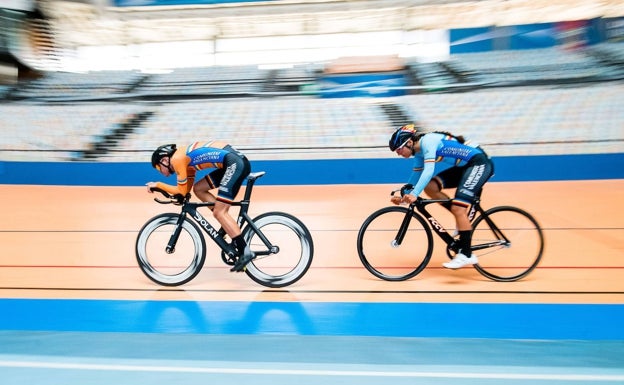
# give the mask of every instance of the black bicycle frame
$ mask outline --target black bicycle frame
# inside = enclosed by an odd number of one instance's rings
[[[456,241],[439,222],[426,210],[425,206],[432,203],[443,203],[449,201],[446,199],[441,199],[439,200],[427,200],[416,202],[409,207],[413,210],[415,207],[421,215],[427,220],[430,226],[439,237],[448,245],[450,245]]]
[[[182,225],[188,214],[210,237],[221,249],[231,257],[235,257],[237,254],[235,248],[224,239],[223,234],[208,222],[205,218],[197,209],[200,207],[209,207],[214,206],[214,203],[205,202],[201,203],[184,202],[181,213],[180,213],[173,233],[171,236],[166,248],[166,253],[173,253],[180,234],[182,229]],[[268,255],[275,251],[275,248],[258,228],[247,213],[250,202],[251,193],[256,177],[253,178],[249,177],[243,200],[236,202],[232,202],[230,206],[237,206],[241,208],[237,220],[238,225],[242,229],[246,222],[259,237],[267,247],[268,251],[256,251],[256,256]]]
[[[472,245],[471,250],[480,250],[492,247],[501,245],[508,246],[511,242],[509,240],[504,234],[485,212],[479,206],[479,211],[486,222],[494,234],[499,240],[495,242],[484,243],[475,245]]]
[[[183,223],[188,214],[210,237],[222,250],[232,257],[237,254],[233,246],[231,245],[224,239],[222,234],[209,222],[206,219],[197,209],[199,207],[205,207],[215,205],[212,203],[186,203],[183,207],[178,219],[175,229],[170,239],[166,249],[169,253],[173,251],[180,235]],[[241,222],[241,218],[245,218],[245,216],[239,217],[239,222]],[[239,223],[240,226],[243,223]]]
[[[480,244],[472,245],[471,250],[480,250],[496,246],[504,245],[508,245],[509,241],[498,227],[485,212],[485,210],[480,205],[478,200],[471,207],[469,213],[469,219],[472,220],[477,212],[481,215],[497,238],[502,238],[502,240]],[[430,224],[430,226],[442,240],[454,250],[454,246],[455,240],[433,216],[426,210],[425,206],[432,203],[441,203],[448,202],[448,200],[426,200],[412,205],[424,216]]]

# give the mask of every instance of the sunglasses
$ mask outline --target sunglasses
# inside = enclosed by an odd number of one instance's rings
[[[155,167],[158,170],[156,171],[162,172],[162,167],[165,166],[163,167],[168,167],[168,165],[163,163],[161,160]]]
[[[402,150],[407,144],[411,139],[406,139],[408,140],[404,141],[401,145],[396,148],[395,152],[398,152]]]

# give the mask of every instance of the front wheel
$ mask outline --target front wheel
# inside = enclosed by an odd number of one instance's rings
[[[542,231],[537,221],[526,211],[510,206],[500,206],[488,210],[474,221],[473,225],[472,244],[473,254],[478,255],[478,264],[473,266],[484,276],[495,281],[507,282],[516,281],[526,276],[535,269],[541,259],[544,247],[544,239]]]
[[[357,241],[357,250],[363,266],[372,274],[381,279],[389,281],[404,281],[417,275],[425,268],[431,257],[433,249],[433,239],[431,230],[424,218],[413,211],[403,207],[390,207],[380,209],[369,216],[362,225],[359,231]]]
[[[182,220],[181,228],[177,228],[180,214],[166,213],[154,217],[147,222],[138,233],[135,250],[138,264],[145,275],[154,282],[164,286],[176,286],[184,284],[192,280],[201,270],[204,264],[206,248],[204,239],[198,227],[186,217]],[[180,230],[176,240],[174,249],[167,251],[167,247],[176,229]]]
[[[289,214],[280,212],[268,212],[253,219],[253,224],[257,227],[258,232],[249,224],[243,232],[246,241],[257,256],[246,267],[246,274],[253,280],[262,285],[273,288],[285,287],[294,283],[304,276],[311,264],[314,251],[312,236],[306,226],[297,218]]]

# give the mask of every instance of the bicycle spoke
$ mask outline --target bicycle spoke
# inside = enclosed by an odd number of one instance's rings
[[[385,280],[396,281],[408,279],[422,271],[430,259],[433,240],[429,229],[421,216],[401,207],[390,207],[379,210],[371,215],[363,224],[359,231],[357,245],[360,259],[366,269],[377,277]]]
[[[473,225],[473,253],[479,257],[479,263],[474,267],[483,275],[491,279],[499,281],[514,281],[522,278],[529,274],[537,265],[542,256],[543,246],[543,236],[539,226],[532,216],[520,209],[508,206],[503,206],[487,210],[485,215],[476,219]],[[498,239],[502,235],[506,239]]]

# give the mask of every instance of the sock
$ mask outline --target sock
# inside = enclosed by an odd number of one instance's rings
[[[233,242],[240,254],[241,253],[242,254],[244,250],[247,245],[241,233],[237,237],[233,238]]]
[[[459,252],[460,252],[468,257],[472,256],[471,255],[471,232],[470,230],[466,230],[464,231],[459,231]]]

